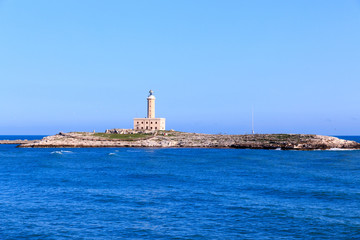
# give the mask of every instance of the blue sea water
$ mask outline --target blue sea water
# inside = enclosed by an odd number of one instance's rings
[[[152,149],[130,148],[48,149],[27,149],[17,148],[13,145],[0,145],[0,239],[360,239],[360,151],[291,151],[224,149]],[[360,137],[342,137],[359,141]]]

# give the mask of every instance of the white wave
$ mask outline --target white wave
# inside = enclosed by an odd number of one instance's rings
[[[118,155],[115,153],[110,153],[107,155],[112,156]]]
[[[61,155],[65,153],[74,153],[72,151],[62,150],[58,151],[54,151],[50,153],[53,154],[57,154]]]
[[[64,153],[61,151],[54,151],[50,153],[53,154],[57,154],[62,155]]]
[[[358,149],[351,149],[337,148],[332,148],[327,151],[358,151]]]
[[[283,150],[281,148],[276,148],[275,150],[279,151]]]

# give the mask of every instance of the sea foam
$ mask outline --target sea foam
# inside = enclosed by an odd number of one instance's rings
[[[65,153],[74,153],[72,151],[62,150],[58,151],[54,151],[50,153],[52,154],[56,154],[61,155]]]

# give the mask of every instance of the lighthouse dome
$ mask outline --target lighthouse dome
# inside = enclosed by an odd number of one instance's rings
[[[149,95],[147,99],[155,99],[155,95],[154,97],[153,92],[151,89],[149,92]]]

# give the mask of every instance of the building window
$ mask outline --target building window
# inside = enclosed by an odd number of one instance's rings
[[[157,127],[154,128],[157,129]]]
[[[146,126],[146,129],[148,129],[148,126]]]
[[[153,129],[153,127],[150,128]]]
[[[140,128],[143,129],[143,127]]]
[[[154,123],[157,124],[157,122]]]
[[[141,122],[142,124],[144,123],[142,122]]]
[[[150,123],[153,124],[153,122]]]
[[[139,129],[139,127],[136,128]]]

